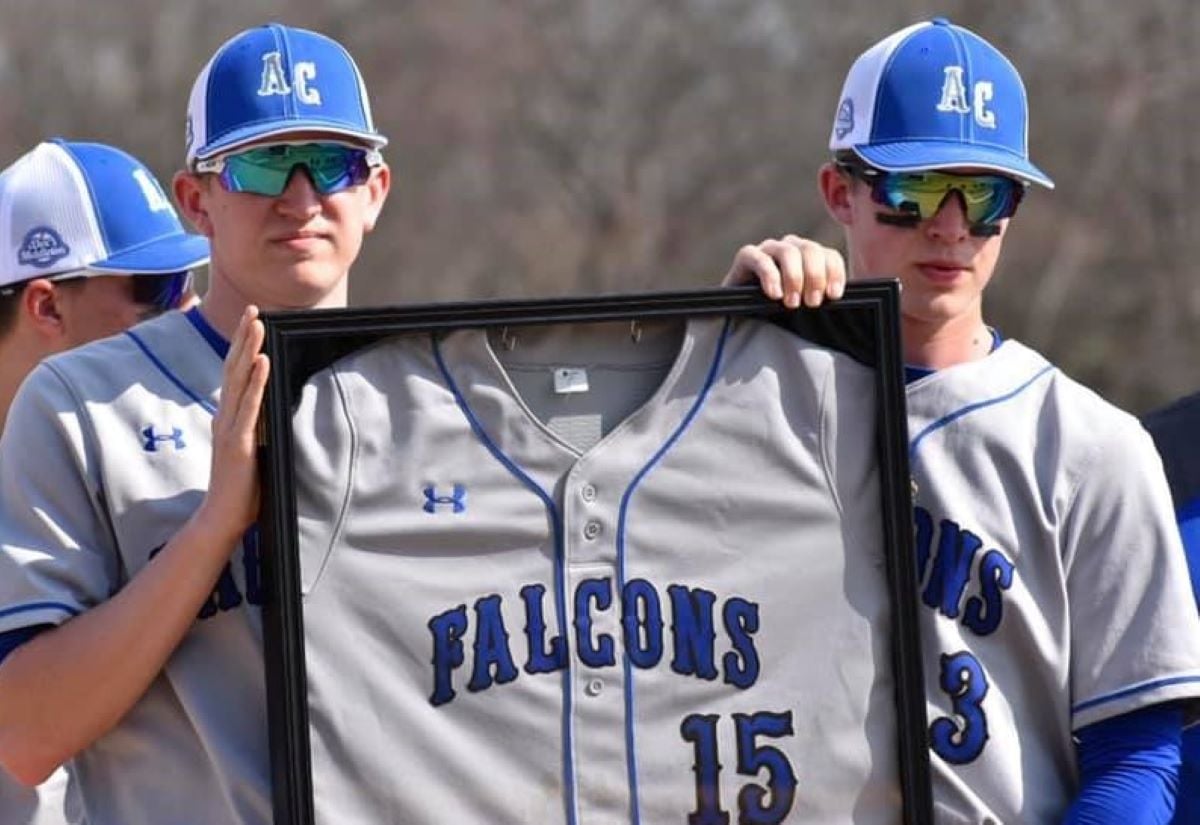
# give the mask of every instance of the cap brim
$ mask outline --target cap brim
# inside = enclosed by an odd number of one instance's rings
[[[1005,150],[978,144],[965,144],[954,142],[922,141],[900,141],[871,145],[855,145],[852,150],[871,165],[884,171],[899,172],[962,168],[984,169],[1005,174],[1052,189],[1055,185],[1047,175],[1027,161]]]
[[[206,160],[220,154],[225,153],[249,144],[272,138],[278,138],[301,132],[314,132],[348,139],[371,148],[380,149],[388,143],[387,138],[377,133],[352,129],[317,119],[298,119],[275,124],[272,128],[264,128],[260,125],[252,126],[230,132],[197,151],[190,161]]]
[[[90,263],[87,268],[96,272],[122,274],[164,274],[192,269],[205,264],[209,261],[210,249],[208,240],[202,236],[184,233],[165,236],[108,258]]]

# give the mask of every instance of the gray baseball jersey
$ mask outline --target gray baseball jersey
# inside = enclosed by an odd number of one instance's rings
[[[128,582],[188,519],[205,494],[211,462],[211,421],[221,381],[222,356],[185,314],[169,313],[116,336],[45,360],[27,379],[14,402],[0,445],[0,632],[44,624],[60,624],[104,601]],[[271,822],[256,543],[248,539],[234,556],[192,628],[149,689],[116,728],[78,755],[73,764],[88,825],[159,825],[170,822],[221,824]]]
[[[391,339],[344,359],[307,382],[294,421],[309,712],[317,821],[323,825],[393,822],[536,823],[897,822],[899,817],[895,716],[875,445],[873,373],[849,359],[761,322],[709,319],[678,323],[671,359],[656,372],[659,354],[638,355],[659,326],[634,343],[627,323],[520,329],[509,353],[479,330]],[[640,386],[623,402],[605,398],[630,381]],[[596,408],[609,419],[597,428],[587,423]]]
[[[908,404],[927,691],[938,822],[955,823],[1058,823],[1078,788],[1072,732],[1086,725],[1152,704],[1200,697],[1200,631],[1162,468],[1150,440],[1137,421],[1062,374],[1037,353],[1010,339],[984,359],[936,372],[909,385]]]
[[[36,788],[27,788],[0,769],[0,821],[6,825],[64,825],[68,822],[77,820],[78,814],[73,795],[69,795],[67,771],[59,769]]]

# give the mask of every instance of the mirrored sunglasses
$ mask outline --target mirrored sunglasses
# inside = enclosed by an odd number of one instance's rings
[[[332,143],[283,144],[256,147],[242,152],[196,162],[196,172],[215,173],[225,190],[232,193],[247,193],[276,197],[283,194],[297,165],[305,169],[315,189],[322,195],[329,195],[366,182],[370,175],[370,169],[383,163],[378,151]]]
[[[878,204],[925,221],[935,215],[950,192],[960,193],[968,222],[973,225],[985,225],[994,224],[1014,214],[1026,190],[1026,184],[1013,178],[994,174],[955,174],[939,172],[888,172],[859,164],[838,161],[840,167],[870,186],[872,198]]]

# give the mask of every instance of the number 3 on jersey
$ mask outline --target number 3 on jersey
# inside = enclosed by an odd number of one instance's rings
[[[752,715],[733,714],[737,745],[737,773],[747,776],[755,776],[764,768],[768,775],[766,789],[757,784],[747,784],[738,794],[739,822],[748,825],[772,825],[783,821],[793,805],[797,781],[795,773],[785,754],[777,748],[759,743],[759,737],[776,739],[794,735],[791,711],[782,713],[759,712]],[[693,714],[684,718],[680,726],[682,738],[694,744],[697,808],[688,818],[689,825],[729,825],[731,816],[721,806],[719,779],[721,767],[718,750],[717,727],[720,716]]]
[[[942,759],[951,764],[964,764],[975,760],[981,753],[989,737],[986,716],[981,705],[989,689],[986,674],[977,659],[969,652],[961,651],[956,653],[941,655],[940,687],[953,701],[953,718],[941,717],[930,725],[931,747]]]

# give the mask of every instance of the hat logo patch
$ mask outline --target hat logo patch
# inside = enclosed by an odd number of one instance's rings
[[[996,113],[987,107],[994,95],[994,84],[990,81],[978,81],[973,86],[972,103],[968,103],[968,94],[964,77],[964,70],[962,66],[953,65],[944,67],[944,78],[940,100],[936,107],[939,112],[965,114],[973,112],[975,122],[983,128],[996,129]]]
[[[282,54],[276,50],[262,55],[263,69],[260,85],[257,94],[262,97],[277,95],[290,95],[294,91],[299,101],[309,105],[321,105],[321,98],[319,90],[311,85],[317,74],[315,63],[308,61],[297,62],[293,67],[290,85],[283,65]]]
[[[839,106],[835,121],[835,129],[838,140],[844,139],[846,135],[853,131],[854,127],[854,106],[852,97],[843,99]]]
[[[44,226],[31,228],[26,234],[18,251],[19,264],[45,268],[70,254],[70,248],[53,228]]]

